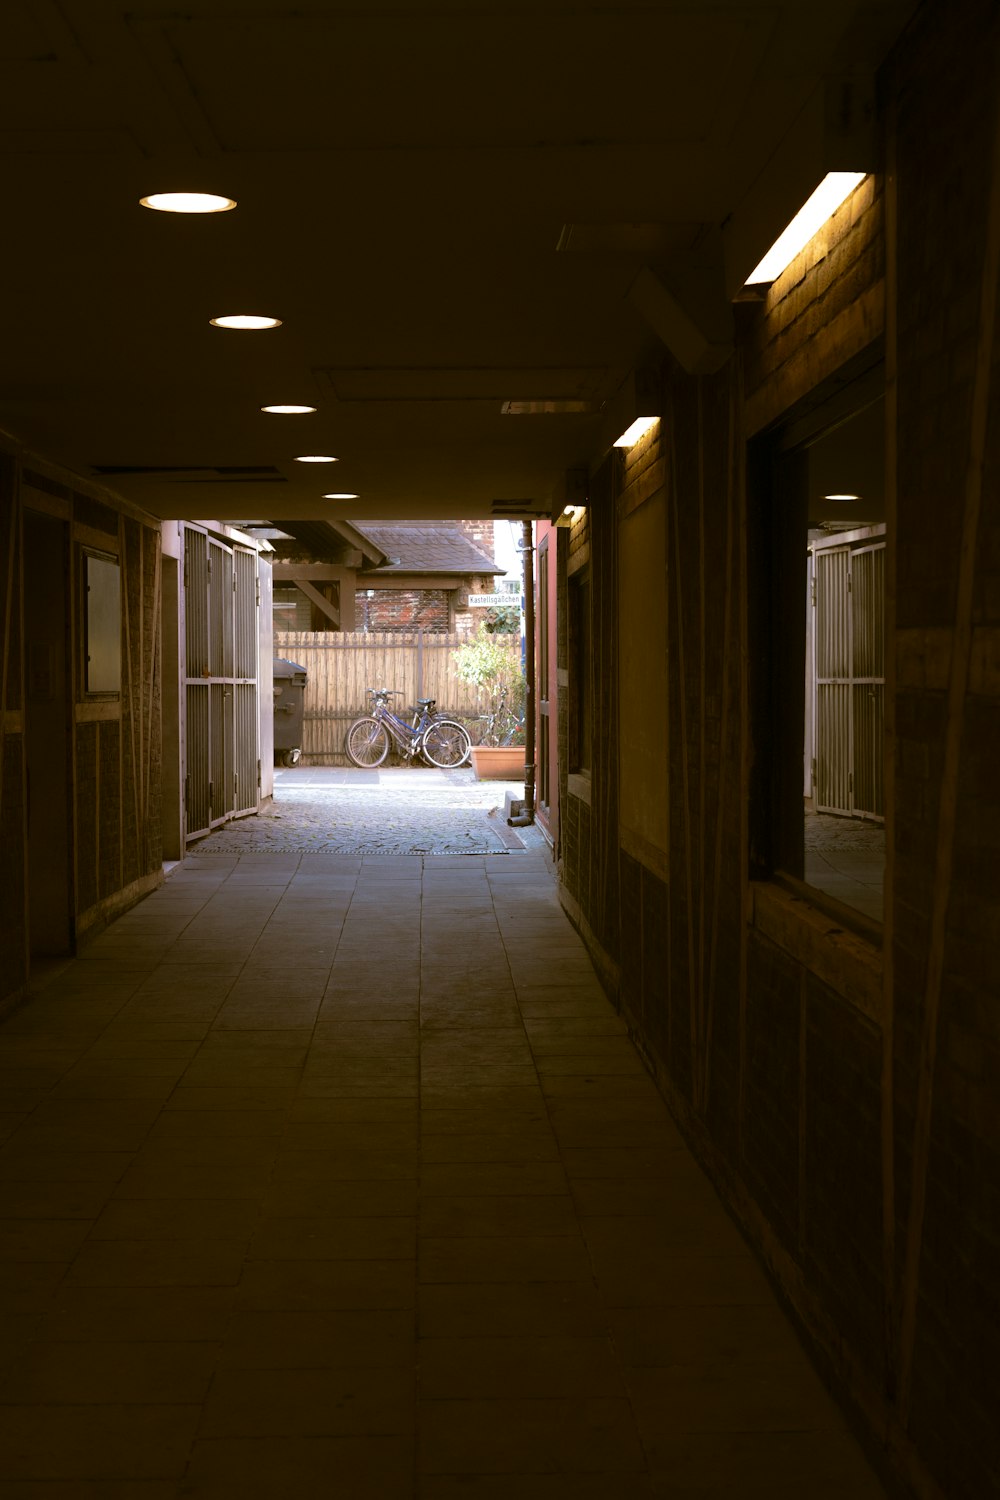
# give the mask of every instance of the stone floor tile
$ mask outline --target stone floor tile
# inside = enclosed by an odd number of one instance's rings
[[[48,1341],[36,1343],[24,1355],[17,1368],[0,1377],[0,1405],[97,1405],[120,1404],[164,1405],[201,1403],[206,1398],[218,1357],[218,1343],[208,1341],[184,1342],[163,1340],[154,1342]]]
[[[510,1500],[513,1496],[520,1500],[658,1500],[652,1487],[654,1482],[646,1475],[637,1473],[559,1474],[541,1474],[532,1472],[493,1474],[432,1474],[419,1476],[418,1500]]]
[[[133,1199],[242,1199],[257,1203],[267,1187],[273,1170],[275,1153],[255,1147],[248,1150],[239,1141],[222,1143],[221,1155],[217,1145],[207,1157],[196,1150],[148,1150],[141,1152],[121,1178],[116,1194],[118,1201]]]
[[[418,1185],[415,1178],[374,1180],[362,1178],[322,1179],[317,1181],[315,1176],[289,1179],[282,1173],[275,1173],[263,1200],[263,1209],[273,1217],[308,1217],[318,1214],[342,1215],[347,1218],[396,1217],[411,1218],[416,1215],[418,1206]]]
[[[91,1229],[91,1241],[124,1240],[248,1239],[258,1223],[258,1204],[252,1199],[229,1199],[221,1197],[181,1198],[135,1198],[115,1194]]]
[[[245,1240],[201,1239],[165,1240],[108,1240],[85,1243],[67,1273],[67,1284],[77,1286],[136,1287],[203,1286],[233,1286],[239,1281],[245,1257]]]
[[[489,1399],[516,1395],[520,1398],[569,1397],[624,1397],[625,1383],[611,1342],[606,1337],[492,1337],[422,1338],[420,1345],[419,1389],[422,1399]]]
[[[72,1259],[90,1231],[90,1221],[78,1218],[56,1219],[26,1218],[0,1218],[0,1262],[26,1262],[35,1264],[49,1262],[64,1263]]]
[[[238,1311],[232,1317],[219,1356],[219,1368],[278,1370],[338,1369],[345,1371],[374,1368],[387,1368],[405,1372],[412,1378],[416,1362],[414,1317],[411,1309],[346,1309],[298,1311],[282,1310]]]
[[[382,1216],[349,1217],[329,1214],[322,1216],[269,1216],[260,1221],[250,1252],[250,1258],[256,1260],[416,1260],[416,1221],[414,1217]]]
[[[438,1197],[424,1196],[420,1210],[421,1233],[434,1238],[465,1236],[477,1237],[579,1235],[579,1228],[572,1198],[567,1194],[550,1196]]]
[[[199,1404],[129,1404],[43,1405],[0,1406],[0,1479],[108,1479],[179,1478],[183,1473],[201,1415]]]
[[[585,1246],[580,1236],[460,1236],[441,1238],[421,1235],[419,1277],[422,1284],[474,1282],[493,1284],[507,1282],[534,1283],[582,1280],[589,1272],[589,1263]]]
[[[63,1283],[56,1289],[44,1313],[39,1335],[53,1342],[161,1343],[173,1341],[220,1344],[229,1326],[235,1294],[234,1286],[83,1286]]]
[[[352,1124],[412,1124],[415,1129],[419,1122],[417,1098],[344,1098],[339,1094],[335,1080],[321,1079],[302,1084],[290,1111],[290,1119],[295,1121]]]
[[[489,1162],[485,1163],[427,1163],[421,1167],[421,1183],[424,1196],[520,1196],[537,1194],[549,1197],[564,1194],[567,1189],[565,1173],[560,1163]]]
[[[420,1402],[421,1446],[419,1464],[421,1473],[607,1472],[644,1472],[646,1466],[627,1399],[602,1398],[533,1400],[510,1397],[503,1399],[437,1400]]]
[[[195,1444],[182,1493],[193,1500],[275,1500],[275,1496],[294,1496],[296,1500],[331,1500],[331,1476],[335,1474],[340,1494],[348,1500],[413,1500],[414,1443],[411,1435],[383,1434],[375,1441],[368,1435],[203,1439]]]
[[[425,1136],[421,1145],[421,1160],[426,1163],[469,1162],[503,1162],[507,1161],[530,1162],[558,1161],[559,1153],[551,1131],[545,1127],[531,1130],[509,1130],[465,1134],[453,1133]]]
[[[242,1309],[406,1309],[415,1306],[414,1264],[406,1261],[273,1260],[248,1262],[237,1293],[237,1306]]]
[[[162,1114],[149,1131],[144,1143],[150,1148],[181,1149],[211,1141],[232,1142],[244,1150],[265,1146],[280,1137],[285,1127],[287,1116],[286,1110],[269,1108],[257,1110],[179,1110]]]
[[[289,1436],[308,1437],[360,1434],[376,1436],[412,1433],[414,1425],[413,1371],[379,1366],[351,1369],[223,1369],[215,1376],[199,1432],[200,1439],[243,1437],[263,1438]]]
[[[177,1500],[178,1484],[177,1480],[101,1480],[91,1481],[77,1478],[69,1481],[55,1480],[0,1481],[0,1500]]]

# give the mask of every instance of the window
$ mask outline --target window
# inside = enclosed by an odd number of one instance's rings
[[[752,632],[759,645],[752,671],[754,766],[751,794],[751,851],[755,874],[783,873],[875,921],[883,919],[884,795],[885,522],[882,375],[880,366],[851,382],[841,382],[835,397],[755,442],[751,451],[750,486],[754,504],[751,530]]]
[[[593,722],[591,582],[589,570],[570,576],[568,590],[569,612],[570,695],[568,748],[569,752],[569,770],[589,775],[591,766]]]
[[[84,594],[84,691],[87,696],[116,696],[121,690],[121,604],[120,567],[117,557],[85,550],[83,554]]]

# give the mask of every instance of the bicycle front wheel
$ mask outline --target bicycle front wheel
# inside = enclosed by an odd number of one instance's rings
[[[345,739],[345,752],[355,766],[367,769],[375,768],[383,764],[388,755],[390,746],[388,734],[383,725],[373,717],[365,716],[354,721],[348,728]]]
[[[471,743],[470,736],[463,726],[456,721],[441,719],[428,726],[420,745],[421,753],[429,764],[438,768],[456,768],[465,763],[469,756]]]

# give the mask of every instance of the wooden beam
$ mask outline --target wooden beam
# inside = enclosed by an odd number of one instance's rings
[[[298,579],[295,584],[332,623],[337,630],[341,629],[341,618],[340,611],[308,580]]]
[[[412,573],[371,574],[359,573],[357,580],[358,586],[384,589],[438,589],[442,590],[459,589],[467,586],[467,582],[462,576],[412,572]]]
[[[355,554],[358,560],[356,564],[353,560],[336,564],[320,563],[274,562],[272,566],[273,581],[286,581],[297,582],[301,579],[313,581],[340,581],[360,564],[360,554]]]

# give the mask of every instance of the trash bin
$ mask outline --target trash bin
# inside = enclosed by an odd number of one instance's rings
[[[300,759],[303,729],[304,699],[307,672],[304,667],[287,659],[277,658],[273,661],[274,724],[274,748],[275,762],[290,767],[296,765]]]

